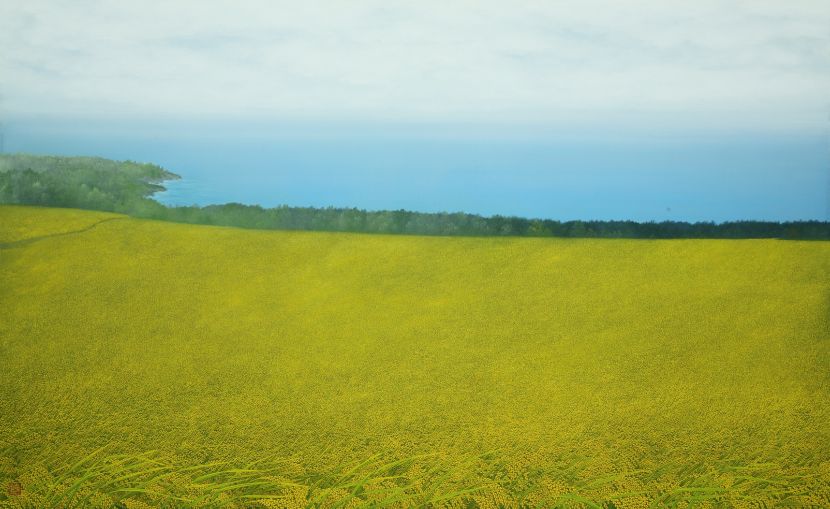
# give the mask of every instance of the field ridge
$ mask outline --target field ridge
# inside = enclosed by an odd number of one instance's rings
[[[126,218],[120,217],[112,217],[110,218],[102,219],[84,228],[80,229],[41,235],[8,242],[0,242],[0,249],[6,249],[23,246],[36,242],[47,239],[58,237],[81,234],[90,231],[103,223],[111,221],[122,220]]]

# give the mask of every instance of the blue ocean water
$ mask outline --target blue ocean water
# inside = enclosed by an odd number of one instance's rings
[[[157,163],[184,178],[166,183],[167,191],[155,195],[160,202],[171,205],[234,203],[269,205],[357,207],[370,210],[403,209],[428,212],[451,211],[560,219],[605,219],[713,221],[750,219],[763,220],[827,219],[830,163],[826,138],[821,136],[693,138],[649,139],[566,139],[497,140],[366,137],[311,139],[234,137],[201,139],[197,136],[98,134],[26,131],[7,136],[6,151],[75,155],[90,155]]]

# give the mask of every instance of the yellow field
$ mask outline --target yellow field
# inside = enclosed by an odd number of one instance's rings
[[[149,506],[304,507],[409,506],[488,507],[830,507],[830,243],[768,240],[645,240],[422,237],[244,230],[143,221],[103,213],[0,206],[0,474],[2,507],[97,506],[135,509]]]

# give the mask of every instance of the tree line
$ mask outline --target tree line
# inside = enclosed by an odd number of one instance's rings
[[[160,182],[180,177],[153,164],[88,157],[39,156],[27,154],[0,155],[0,203],[76,208],[116,212],[138,217],[187,223],[230,226],[261,229],[306,230],[371,233],[461,236],[597,237],[616,238],[741,238],[830,239],[830,221],[771,222],[767,221],[702,222],[568,221],[498,216],[485,217],[466,213],[425,213],[402,210],[388,211],[370,211],[354,208],[277,207],[271,208],[233,203],[223,205],[167,207],[152,199],[152,194],[163,189]]]

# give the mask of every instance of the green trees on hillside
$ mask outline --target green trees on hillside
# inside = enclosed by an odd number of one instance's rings
[[[498,216],[486,217],[464,213],[422,213],[403,210],[387,211],[369,211],[353,208],[318,208],[281,206],[272,208],[234,203],[201,207],[167,207],[151,199],[151,194],[164,188],[158,183],[178,176],[152,164],[87,157],[64,157],[12,154],[0,156],[0,203],[66,207],[117,212],[139,217],[189,223],[232,226],[261,229],[276,229],[431,235],[648,238],[753,238],[830,239],[830,223],[817,221],[784,222],[739,221],[718,224],[712,223],[608,221],[565,221]]]
[[[38,156],[23,154],[0,155],[0,203],[10,203],[77,208],[121,212],[129,214],[159,208],[151,204],[157,203],[147,198],[154,192],[163,189],[157,182],[179,177],[157,166],[129,161],[118,162],[101,158]]]

